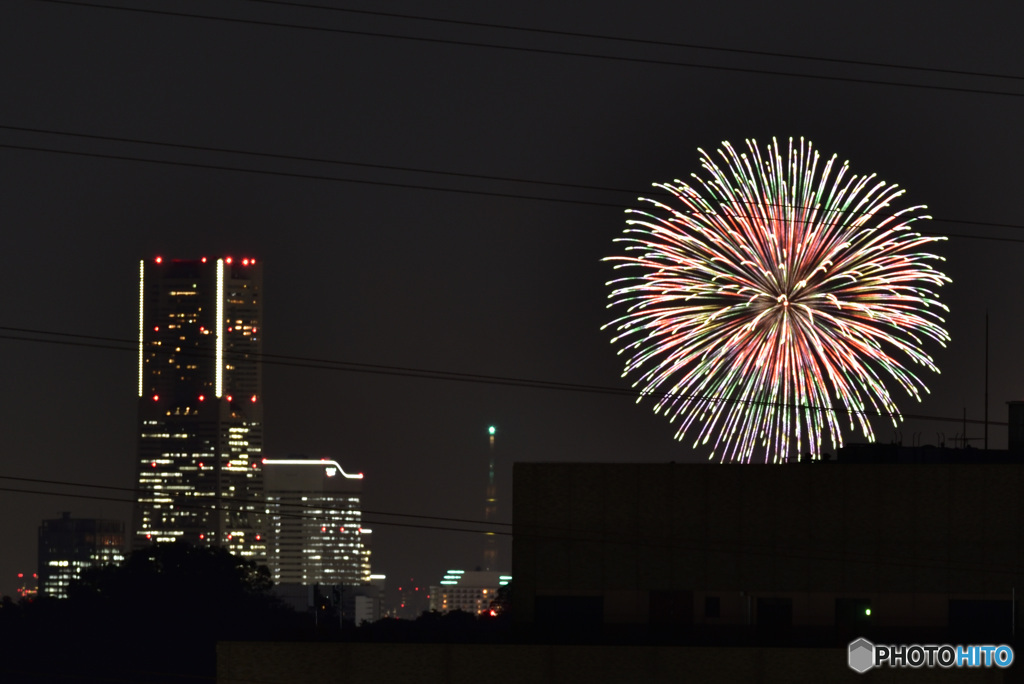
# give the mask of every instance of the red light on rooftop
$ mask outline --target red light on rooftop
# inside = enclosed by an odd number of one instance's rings
[[[243,266],[248,266],[249,264],[249,260],[248,258],[244,258],[242,262]]]
[[[154,326],[154,332],[159,332],[159,326]]]
[[[203,402],[205,401],[205,396],[203,395],[199,395],[198,397],[198,401]]]
[[[206,263],[207,261],[207,257],[202,257],[201,259],[201,263]]]
[[[159,395],[156,395],[156,394],[152,396],[153,401],[158,401],[159,399]]]
[[[257,401],[257,395],[252,395],[251,398],[251,402],[254,403]]]
[[[18,575],[17,575],[19,579],[24,577],[23,573],[18,573]]]
[[[232,264],[232,257],[229,256],[224,259],[224,260],[226,264]]]
[[[205,534],[200,533],[199,538],[201,540],[205,539]]]
[[[257,534],[255,537],[256,542],[257,541],[261,541],[261,535]]]
[[[155,263],[159,264],[163,263],[161,262],[163,261],[161,256],[156,256],[155,259]]]
[[[228,402],[232,402],[233,401],[233,397],[230,395],[228,395],[225,397]]]

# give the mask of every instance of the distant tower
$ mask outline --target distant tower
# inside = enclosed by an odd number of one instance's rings
[[[489,464],[484,513],[486,522],[491,523],[495,521],[497,513],[497,496],[495,478],[495,436],[496,428],[491,425],[488,429],[489,437]],[[489,530],[485,535],[483,560],[483,570],[488,571],[494,571],[497,566],[497,553],[495,533]]]

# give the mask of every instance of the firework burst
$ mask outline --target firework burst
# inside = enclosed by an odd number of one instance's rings
[[[918,401],[927,388],[911,369],[916,366],[939,372],[931,357],[920,348],[929,340],[944,346],[949,340],[936,290],[950,280],[932,265],[942,258],[920,249],[945,238],[920,235],[909,226],[928,217],[923,206],[891,208],[905,191],[871,176],[857,176],[834,155],[825,163],[810,142],[790,140],[786,149],[773,140],[763,153],[751,139],[744,154],[725,141],[718,153],[722,166],[700,149],[704,177],[655,185],[672,196],[664,200],[640,198],[648,208],[628,211],[624,254],[607,258],[629,274],[610,282],[610,307],[625,307],[605,328],[615,329],[613,343],[626,358],[623,376],[634,378],[633,386],[655,401],[655,411],[678,423],[676,438],[697,432],[695,445],[714,444],[713,458],[750,462],[756,455],[777,462],[805,452],[819,458],[824,444],[842,445],[841,422],[873,439],[870,415],[887,416],[896,425],[901,417],[885,382],[897,384]]]

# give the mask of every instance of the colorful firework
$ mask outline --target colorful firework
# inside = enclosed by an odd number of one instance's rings
[[[950,279],[931,265],[942,258],[920,250],[925,245],[945,238],[925,236],[909,229],[927,207],[889,208],[905,191],[871,176],[856,176],[833,155],[823,166],[810,141],[790,139],[786,150],[774,139],[763,154],[754,140],[747,140],[747,153],[736,152],[727,141],[718,152],[723,167],[700,149],[705,178],[655,185],[673,196],[664,200],[641,198],[652,209],[631,211],[623,238],[626,254],[607,258],[631,274],[610,282],[610,307],[625,306],[625,312],[606,326],[617,331],[612,341],[627,358],[623,377],[636,376],[633,386],[656,400],[655,410],[678,422],[677,440],[696,430],[695,445],[714,444],[713,458],[750,462],[757,454],[777,463],[804,452],[820,458],[824,439],[835,449],[842,444],[841,418],[872,440],[871,415],[888,416],[896,425],[901,416],[884,382],[894,381],[918,401],[926,387],[909,366],[939,370],[920,346],[929,339],[943,346],[949,340],[936,290]]]

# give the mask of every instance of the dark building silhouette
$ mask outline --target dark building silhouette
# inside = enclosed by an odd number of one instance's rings
[[[43,520],[38,533],[38,557],[39,593],[56,598],[66,598],[69,584],[80,576],[81,572],[87,568],[121,563],[124,559],[125,541],[125,529],[123,521],[86,518],[72,518],[69,512],[64,512],[61,518]]]
[[[514,468],[513,616],[519,624],[556,630],[583,625],[600,630],[682,630],[707,634],[742,633],[783,638],[789,634],[835,641],[874,634],[1009,639],[1013,632],[1016,588],[1024,586],[1024,499],[1024,465],[1007,451],[866,445],[843,450],[835,461],[788,465],[517,463]]]
[[[260,358],[262,327],[262,269],[255,259],[231,257],[178,260],[159,257],[139,263],[138,362],[138,412],[137,503],[133,530],[135,547],[156,541],[183,540],[196,545],[220,545],[241,556],[264,558],[262,486],[263,405]]]

